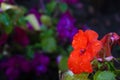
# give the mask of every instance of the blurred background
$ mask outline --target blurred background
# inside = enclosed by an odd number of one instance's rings
[[[59,72],[61,71],[65,71],[68,69],[67,66],[67,60],[70,53],[72,49],[71,44],[72,39],[73,35],[77,32],[78,29],[82,29],[84,30],[91,29],[96,31],[99,35],[99,39],[100,39],[106,34],[110,32],[115,32],[120,35],[120,0],[0,0],[1,7],[0,10],[0,80],[59,80]],[[120,57],[120,46],[115,46],[117,47],[113,48],[112,53],[114,57]],[[119,64],[116,64],[116,68],[120,68]],[[7,6],[11,6],[8,9]]]

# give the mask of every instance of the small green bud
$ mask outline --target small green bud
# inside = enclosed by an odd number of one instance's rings
[[[50,26],[51,24],[51,18],[50,17],[46,15],[42,15],[40,19],[43,24],[47,26]]]

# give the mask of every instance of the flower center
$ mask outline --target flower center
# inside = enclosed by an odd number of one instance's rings
[[[81,55],[85,53],[86,49],[80,49],[80,53]]]

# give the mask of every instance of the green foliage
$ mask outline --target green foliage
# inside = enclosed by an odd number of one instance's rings
[[[55,9],[57,5],[57,2],[53,1],[52,1],[46,5],[47,13],[51,14],[51,12],[52,14]]]
[[[3,54],[0,53],[0,59],[2,59],[3,58]]]
[[[6,33],[10,34],[15,26],[26,26],[26,22],[24,18],[24,14],[25,12],[23,8],[23,10],[20,8],[16,9],[15,10],[13,9],[9,9],[1,13],[0,14],[0,24],[2,27],[2,29],[4,29]]]
[[[70,44],[67,48],[68,53],[70,53],[73,49],[71,45]]]
[[[108,66],[108,70],[111,71],[115,71],[115,68],[113,62],[106,62],[104,63]]]
[[[63,12],[65,12],[68,8],[67,4],[65,3],[60,3],[59,5],[59,9]]]
[[[46,52],[51,53],[55,52],[57,48],[57,44],[55,43],[57,43],[55,38],[54,35],[54,30],[53,29],[49,29],[45,26],[43,25],[42,27],[41,25],[41,29],[42,33],[40,33],[40,43],[42,50]]]
[[[55,41],[54,37],[44,37],[46,38],[42,38],[41,42],[40,46],[41,45],[43,51],[50,53],[54,52],[56,49],[57,45],[56,44],[56,39]]]
[[[115,74],[109,71],[100,71],[96,72],[94,76],[94,80],[117,80],[115,78]]]
[[[85,73],[77,74],[72,74],[71,76],[71,73],[67,72],[65,74],[64,72],[63,79],[64,80],[89,80],[88,77],[89,74]]]
[[[27,46],[26,51],[26,55],[28,58],[32,58],[34,54],[33,47],[31,46]]]
[[[1,13],[0,16],[0,23],[1,23],[5,26],[7,27],[12,26],[12,23],[8,14],[6,13]]]
[[[54,32],[53,29],[49,29],[45,26],[43,26],[45,25],[41,26],[41,28],[42,33],[40,33],[41,40],[42,38],[53,37],[54,36]]]
[[[117,75],[115,76],[120,76],[120,70],[116,70],[113,72]]]
[[[19,8],[16,10],[10,9],[5,12],[8,14],[11,21],[13,25],[22,26],[26,27],[24,26],[26,26],[26,21],[24,17],[25,12],[26,12],[24,8]]]
[[[42,23],[43,24],[47,26],[49,26],[53,23],[51,23],[51,18],[50,17],[46,15],[42,15],[40,19]]]
[[[68,68],[67,64],[66,66],[68,58],[67,56],[62,56],[60,61],[59,65],[58,65],[60,70],[62,71],[66,71]]]
[[[0,24],[5,31],[7,33],[11,33],[12,29],[13,29],[13,25],[11,20],[8,14],[6,13],[1,13],[0,16]]]
[[[26,21],[24,17],[20,17],[19,19],[18,17],[17,25],[22,26],[26,26]]]
[[[67,53],[67,51],[65,50],[63,50],[65,49],[60,46],[57,46],[58,50],[57,51],[63,56],[68,56]]]

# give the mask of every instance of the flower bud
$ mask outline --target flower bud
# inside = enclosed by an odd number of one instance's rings
[[[40,19],[43,24],[49,26],[51,25],[51,18],[50,17],[46,15],[42,15]]]

